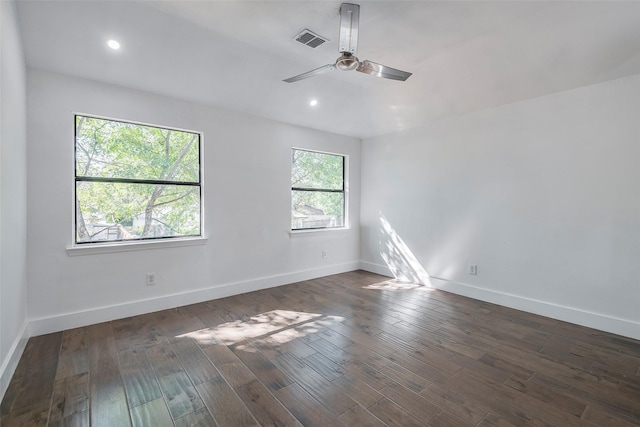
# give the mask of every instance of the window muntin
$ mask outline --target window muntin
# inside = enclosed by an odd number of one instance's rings
[[[78,244],[194,236],[201,236],[201,165],[200,156],[201,134],[194,132],[139,124],[82,115],[75,115],[75,242]]]
[[[326,228],[339,228],[345,226],[345,156],[298,149],[292,149],[291,230],[298,230]]]

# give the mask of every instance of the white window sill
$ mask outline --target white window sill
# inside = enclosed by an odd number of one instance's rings
[[[291,238],[306,237],[317,236],[315,237],[326,236],[330,236],[343,234],[349,232],[351,228],[345,227],[338,228],[322,228],[312,229],[294,230],[290,230],[289,234]]]
[[[66,248],[68,256],[77,256],[99,254],[121,252],[156,249],[180,247],[201,245],[205,245],[208,239],[204,237],[196,237],[192,238],[180,238],[161,240],[151,240],[97,244],[88,244],[71,246]]]

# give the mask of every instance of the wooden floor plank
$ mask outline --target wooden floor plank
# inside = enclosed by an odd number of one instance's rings
[[[118,354],[120,366],[120,371],[124,384],[128,403],[131,408],[157,399],[163,396],[158,384],[155,372],[148,360],[146,353],[142,347],[138,347],[121,350]]]
[[[197,385],[220,376],[220,372],[218,370],[208,358],[203,358],[197,360],[188,362],[183,365],[186,373],[190,377],[192,384]]]
[[[177,419],[174,423],[176,427],[218,427],[215,421],[209,412],[205,408],[197,412],[189,414],[181,418]]]
[[[165,402],[163,398],[157,399],[132,408],[131,413],[132,423],[134,427],[146,427],[150,426],[159,427],[169,427],[174,425]]]
[[[403,427],[415,427],[429,425],[408,413],[400,406],[386,398],[385,398],[368,408],[371,413],[386,424],[390,426]]]
[[[0,424],[4,427],[31,426],[269,426],[352,426],[507,427],[511,426],[562,427],[640,427],[640,341],[570,324],[361,271],[354,271],[171,309],[31,338],[28,342],[0,405]]]
[[[329,412],[303,389],[295,383],[277,390],[274,394],[279,401],[289,410],[302,425],[309,427],[313,427],[340,426],[345,425]]]
[[[388,385],[392,382],[392,379],[387,376],[367,363],[365,363],[358,359],[353,359],[343,365],[347,372],[347,373],[357,378],[375,390],[380,390]]]
[[[334,380],[334,379],[344,375],[345,371],[342,367],[323,355],[316,352],[308,356],[300,359],[305,363],[326,379],[330,381]]]
[[[353,359],[353,355],[350,354],[344,349],[335,345],[327,340],[323,338],[319,338],[309,342],[308,345],[319,353],[321,354],[338,365],[342,365],[349,360]]]
[[[585,403],[557,391],[547,386],[515,377],[511,377],[503,384],[523,393],[536,398],[548,404],[556,407],[578,417],[583,414],[587,406]]]
[[[63,332],[34,337],[30,339],[17,369],[17,376],[6,393],[7,401],[2,403],[2,413],[5,414],[28,407],[38,407],[44,401],[51,398],[55,380]]]
[[[444,411],[428,422],[430,427],[475,427],[477,424],[472,424],[465,422],[445,411]]]
[[[64,331],[62,337],[59,359],[56,374],[56,379],[63,378],[89,372],[90,368],[89,349],[89,339],[87,333],[87,328],[77,328],[70,330]]]
[[[50,400],[45,400],[40,402],[13,410],[0,418],[0,426],[6,427],[10,427],[14,426],[19,427],[44,427],[48,425],[48,418],[50,407]]]
[[[332,381],[333,384],[359,404],[364,407],[368,407],[376,403],[384,397],[381,393],[370,386],[356,376],[348,373]]]
[[[273,395],[259,380],[254,380],[234,389],[261,426],[303,426]]]
[[[394,382],[381,390],[380,393],[403,408],[406,412],[427,423],[428,423],[442,412],[442,409],[424,398],[401,385]]]
[[[172,417],[176,419],[197,411],[203,407],[203,403],[201,398],[196,391],[196,385],[195,387],[181,366],[169,366],[165,365],[154,368],[156,374],[163,394],[167,400],[168,407]]]
[[[401,385],[416,393],[419,393],[428,387],[428,386],[433,383],[393,362],[380,370],[380,372]]]
[[[196,387],[204,403],[219,427],[257,426],[259,425],[251,413],[242,401],[221,376],[217,378],[200,384]]]
[[[432,384],[420,392],[420,395],[429,401],[435,404],[444,410],[447,411],[463,421],[474,425],[478,424],[487,414],[486,410],[482,408],[471,400],[453,392],[438,384]]]
[[[619,427],[627,427],[635,426],[639,425],[619,418],[613,415],[595,407],[587,407],[582,415],[581,419],[592,424],[596,426]]]
[[[279,369],[259,351],[255,348],[250,346],[234,346],[232,349],[234,353],[271,392],[275,391],[293,383],[293,380]]]
[[[52,397],[49,421],[49,425],[68,424],[73,420],[73,424],[78,425],[89,425],[90,393],[89,373],[83,373],[75,376],[60,378],[55,382]]]
[[[339,420],[349,427],[385,427],[386,425],[376,417],[368,411],[361,406],[357,405],[339,417]]]
[[[506,421],[492,414],[488,414],[476,427],[517,427],[517,426]]]
[[[352,400],[349,396],[341,392],[336,386],[292,355],[285,354],[280,356],[273,361],[278,368],[304,388],[308,393],[332,413],[338,416],[355,406],[356,402]]]
[[[90,342],[90,349],[91,405],[91,425],[96,427],[101,426],[132,426],[124,387],[119,368],[116,344],[111,323],[102,323],[88,327],[88,334]]]
[[[239,360],[234,361],[217,366],[220,373],[233,388],[237,388],[247,384],[257,379],[257,378],[250,369]]]

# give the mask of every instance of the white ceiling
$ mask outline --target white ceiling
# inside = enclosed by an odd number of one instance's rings
[[[338,57],[339,1],[54,1],[18,0],[17,5],[27,63],[30,67],[63,73],[240,111],[272,119],[341,134],[364,138],[419,126],[427,121],[523,100],[633,74],[640,73],[640,2],[636,1],[513,1],[361,1],[358,57],[414,73],[406,82],[387,80],[360,73],[337,71],[294,83],[285,83],[281,80],[333,62]],[[314,50],[292,40],[305,27],[332,40]],[[106,48],[106,40],[118,39],[123,47],[118,52]],[[317,107],[308,107],[311,97],[319,100]]]

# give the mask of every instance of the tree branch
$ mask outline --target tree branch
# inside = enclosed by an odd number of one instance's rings
[[[188,191],[188,192],[179,197],[173,199],[168,201],[164,201],[156,204],[154,204],[154,208],[157,207],[169,204],[182,199],[186,197],[190,194],[192,193],[192,191]]]

